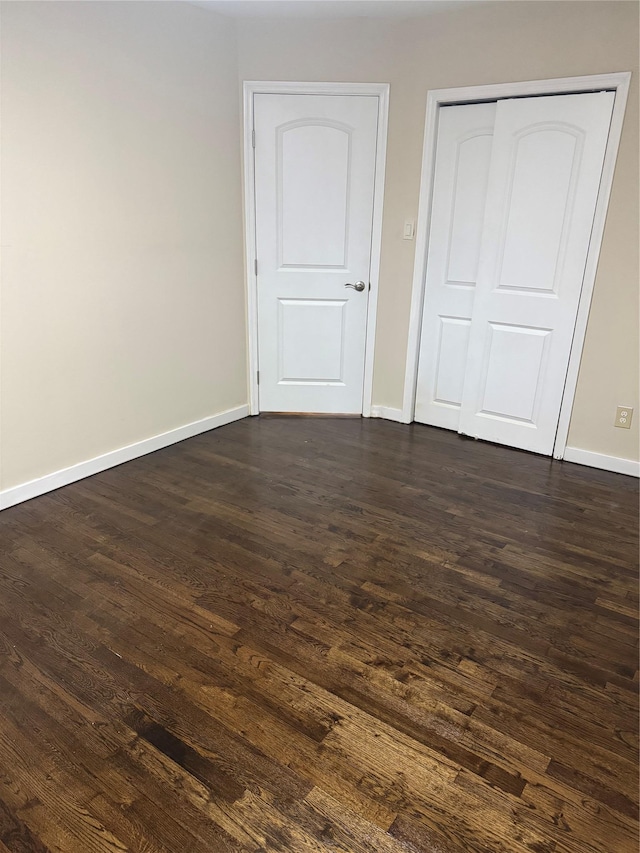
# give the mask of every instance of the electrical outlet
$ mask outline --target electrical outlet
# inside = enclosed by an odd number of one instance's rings
[[[622,406],[618,406],[616,413],[615,427],[626,429],[630,428],[634,408]]]

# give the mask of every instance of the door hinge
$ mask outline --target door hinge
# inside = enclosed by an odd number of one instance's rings
[[[255,138],[255,129],[253,129],[252,132],[252,146],[255,150],[256,145]]]
[[[258,274],[258,262],[256,258],[254,261],[254,271],[256,278]]]
[[[256,381],[259,386],[260,383],[260,370],[256,371]]]

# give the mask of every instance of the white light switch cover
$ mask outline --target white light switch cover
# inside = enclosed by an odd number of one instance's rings
[[[415,233],[415,220],[405,220],[404,224],[403,235],[403,239],[408,240],[413,240]]]

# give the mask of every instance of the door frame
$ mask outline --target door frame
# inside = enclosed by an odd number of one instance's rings
[[[387,140],[389,95],[390,85],[386,83],[338,83],[304,82],[243,81],[243,167],[245,246],[245,274],[247,299],[248,375],[250,415],[259,415],[257,281],[256,264],[255,162],[253,153],[254,94],[362,95],[378,97],[378,116],[373,208],[369,298],[367,311],[362,416],[371,417],[374,352],[380,265],[384,187]]]
[[[623,123],[631,76],[631,71],[605,74],[434,90],[428,91],[427,100],[415,254],[402,415],[403,422],[408,423],[414,421],[419,350],[424,299],[439,108],[446,105],[463,104],[509,98],[561,94],[577,94],[607,90],[615,92],[615,99],[586,263],[569,361],[552,457],[559,459],[564,457],[597,268]]]

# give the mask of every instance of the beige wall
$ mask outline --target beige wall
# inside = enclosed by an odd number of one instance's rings
[[[0,297],[0,491],[247,402],[241,201],[238,72],[241,79],[389,81],[392,85],[374,403],[399,408],[402,400],[414,243],[402,240],[402,221],[416,216],[426,90],[430,88],[637,69],[637,5],[631,2],[498,2],[403,22],[377,19],[234,21],[183,2],[2,2],[2,275]],[[638,458],[638,94],[634,77],[570,434],[571,445],[624,458]],[[635,428],[627,432],[612,427],[616,403],[636,406]]]
[[[247,402],[246,380],[239,123],[234,21],[184,3],[86,2],[10,2],[2,4],[2,228],[0,488],[4,489]]]
[[[414,249],[415,243],[402,240],[403,219],[417,215],[425,100],[428,89],[630,70],[634,75],[568,442],[571,446],[630,459],[638,459],[638,200],[638,6],[630,2],[496,2],[408,21],[360,19],[334,20],[238,20],[239,69],[241,79],[391,82],[390,118],[373,403],[400,408],[402,403]],[[636,406],[635,425],[629,432],[612,427],[617,403]]]

